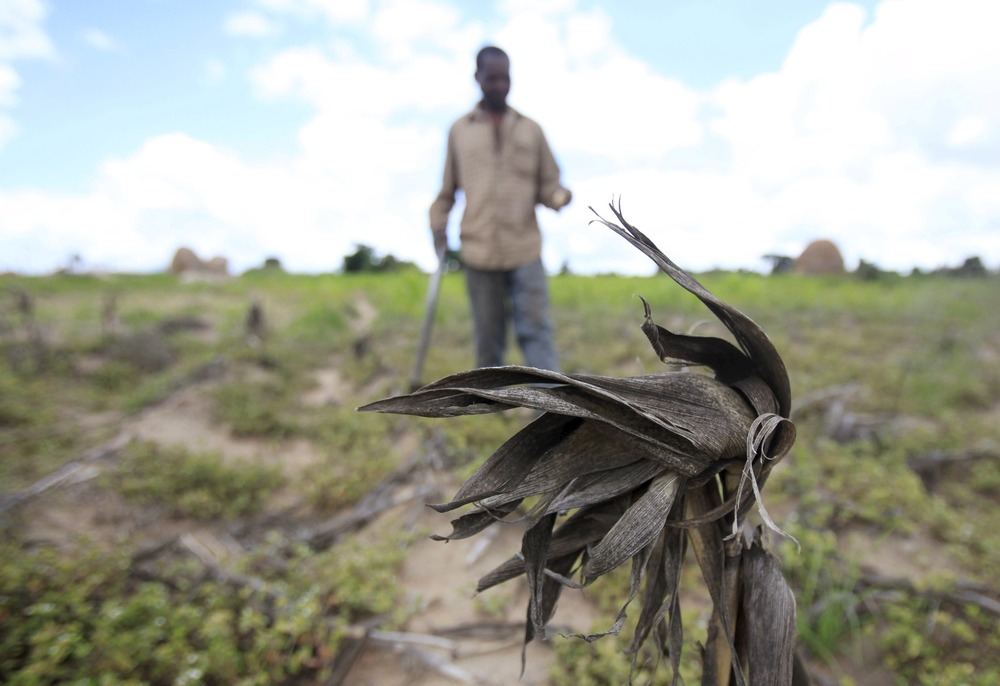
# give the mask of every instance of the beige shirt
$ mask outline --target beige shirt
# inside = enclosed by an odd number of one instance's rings
[[[461,222],[461,249],[463,261],[475,268],[491,270],[511,269],[534,261],[541,255],[541,238],[534,207],[539,203],[556,210],[567,204],[569,195],[560,183],[560,171],[540,126],[536,122],[508,107],[498,130],[489,114],[478,106],[453,124],[449,132],[442,186],[430,209],[430,225],[434,232],[444,231],[459,188],[464,192],[466,205]]]

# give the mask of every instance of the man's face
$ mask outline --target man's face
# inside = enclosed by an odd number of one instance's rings
[[[482,90],[485,107],[491,111],[502,112],[506,106],[506,98],[509,92],[510,86],[509,61],[504,57],[496,55],[487,55],[483,60],[482,66],[476,73],[475,77]]]

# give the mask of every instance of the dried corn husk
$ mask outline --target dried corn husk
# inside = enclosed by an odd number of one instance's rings
[[[683,636],[678,591],[681,562],[689,546],[699,564],[714,605],[713,620],[704,653],[703,684],[791,684],[795,603],[774,561],[755,536],[745,541],[740,529],[741,518],[756,501],[767,524],[776,529],[760,503],[760,491],[771,469],[790,450],[796,430],[788,418],[792,398],[786,369],[772,342],[750,318],[714,296],[611,207],[620,224],[598,219],[653,260],[673,280],[699,298],[731,332],[738,345],[716,338],[675,334],[655,324],[647,301],[642,328],[657,355],[667,363],[708,367],[714,376],[679,371],[625,378],[560,373],[518,366],[479,369],[451,375],[407,395],[377,401],[359,409],[434,417],[490,413],[522,406],[543,413],[497,449],[461,487],[450,502],[431,507],[445,513],[474,503],[473,510],[453,520],[449,541],[474,535],[514,512],[526,497],[537,497],[520,552],[479,580],[479,591],[524,574],[530,588],[525,641],[543,635],[562,588],[584,586],[631,560],[632,576],[627,600],[609,631],[582,637],[588,640],[621,630],[629,602],[642,594],[632,651],[652,639],[669,658],[676,683]]]

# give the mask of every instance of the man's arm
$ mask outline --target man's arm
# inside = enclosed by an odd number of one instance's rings
[[[572,198],[572,194],[570,190],[561,185],[560,179],[561,175],[559,167],[543,133],[539,131],[540,138],[539,163],[539,192],[537,201],[545,206],[557,211],[569,204]]]
[[[454,128],[449,131],[441,189],[432,204],[429,213],[430,226],[434,242],[435,250],[439,255],[443,248],[447,248],[447,239],[446,232],[449,214],[455,203],[455,196],[458,186],[455,154],[453,149]]]

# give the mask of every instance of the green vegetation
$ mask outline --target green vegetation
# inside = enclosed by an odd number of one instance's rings
[[[143,442],[130,445],[112,479],[112,486],[128,499],[146,505],[167,504],[176,516],[208,521],[219,519],[232,519],[258,513],[263,507],[268,496],[281,485],[283,479],[279,468],[248,462],[228,466],[218,454],[193,454],[178,448],[162,448],[153,443]]]
[[[297,504],[296,523],[309,524],[348,508],[413,457],[428,454],[463,478],[528,418],[511,412],[439,423],[356,414],[356,405],[404,390],[419,328],[428,277],[413,270],[306,276],[265,269],[222,283],[181,284],[169,275],[2,277],[0,294],[0,497],[26,488],[118,434],[120,426],[183,392],[204,404],[206,417],[239,441],[259,440],[276,459],[263,462],[140,441],[98,464],[103,476],[57,495],[120,502],[126,520],[146,510],[168,515],[173,524],[237,532]],[[700,276],[705,286],[755,319],[777,344],[791,375],[800,440],[763,489],[771,515],[803,545],[772,540],[799,603],[799,635],[806,660],[845,680],[849,666],[887,669],[899,684],[990,684],[1000,679],[1000,634],[996,618],[963,587],[995,601],[1000,593],[992,570],[1000,568],[1000,367],[999,278],[959,279],[937,275],[824,278],[715,273]],[[224,565],[225,576],[175,548],[149,563],[136,556],[145,543],[115,532],[52,547],[32,545],[31,523],[18,506],[4,510],[0,532],[0,682],[16,684],[290,683],[324,678],[350,625],[377,616],[382,627],[398,626],[405,616],[394,574],[406,553],[407,534],[388,530],[316,550],[280,529],[241,540],[244,552]],[[645,296],[657,323],[677,331],[723,336],[698,302],[662,277],[565,276],[550,280],[564,370],[629,376],[663,370],[639,330]],[[629,626],[622,633],[593,643],[555,637],[553,684],[618,684],[629,674]],[[433,380],[471,365],[471,329],[462,275],[445,275],[424,380]],[[586,590],[608,620],[579,630],[606,630],[627,587],[627,572],[618,587]],[[302,401],[316,386],[316,370],[335,368],[345,389],[321,404]],[[267,333],[261,341],[249,343],[243,321],[254,297],[262,303]],[[685,641],[703,641],[706,618],[696,610],[685,616]],[[294,467],[282,460],[300,442],[311,446],[314,458]],[[16,290],[32,296],[30,321],[11,304]],[[508,600],[479,600],[483,613],[500,615]],[[110,293],[116,301],[115,328],[101,317]],[[642,654],[635,680],[643,684],[652,665]],[[894,562],[888,544],[909,552]],[[873,576],[908,584],[877,586]],[[696,665],[681,665],[681,675],[697,674]]]
[[[398,614],[398,592],[393,575],[402,555],[398,540],[375,546],[351,541],[335,554],[315,555],[304,549],[293,550],[288,562],[294,573],[263,581],[257,592],[202,578],[180,566],[168,571],[181,584],[137,580],[129,557],[86,549],[71,558],[50,549],[25,550],[8,542],[0,546],[0,653],[0,682],[21,685],[78,683],[109,684],[215,684],[264,685],[300,680],[312,682],[327,679],[348,623],[373,613]]]
[[[609,637],[588,643],[576,638],[554,638],[557,661],[550,673],[553,686],[616,686],[629,683],[630,676],[634,684],[669,682],[664,680],[664,674],[670,674],[670,666],[660,657],[646,647],[635,657],[636,668],[632,671],[633,656],[624,650],[632,643],[632,633],[625,629],[617,639]],[[706,637],[705,627],[698,612],[685,612],[682,618],[685,632],[685,645],[679,672],[686,683],[697,683],[701,670],[697,656],[699,644],[704,644]],[[593,629],[606,632],[607,625],[598,625]]]
[[[406,267],[413,268],[412,263],[402,262],[392,255],[377,256],[373,248],[366,245],[359,245],[354,253],[344,257],[342,267],[344,273],[362,272],[381,272],[397,270]]]
[[[634,657],[629,651],[634,637],[634,625],[641,605],[636,598],[628,607],[628,618],[618,638],[610,636],[590,642],[574,637],[552,639],[557,658],[550,674],[554,686],[572,686],[576,684],[591,686],[615,686],[632,682],[637,684],[648,683],[656,675],[662,680],[664,674],[670,674],[670,664],[665,662],[647,642]],[[607,578],[601,579],[586,589],[586,596],[600,611],[602,618],[592,626],[584,628],[593,633],[603,633],[610,629],[614,618],[618,615],[630,584],[631,566],[627,565],[614,570]],[[688,683],[696,683],[700,680],[701,668],[697,657],[707,638],[707,623],[702,610],[682,610],[683,645],[680,675]],[[694,575],[701,574],[695,564],[689,564],[683,569],[681,585],[687,591],[696,586]],[[700,605],[706,606],[707,598]]]
[[[383,415],[361,415],[351,408],[335,407],[324,410],[310,434],[313,442],[320,450],[324,459],[306,469],[303,476],[303,489],[309,502],[319,511],[327,513],[354,503],[397,467],[397,457],[392,448],[394,418]]]
[[[281,439],[297,433],[293,419],[283,417],[283,409],[288,407],[288,388],[271,380],[258,383],[236,382],[223,385],[215,392],[216,411],[218,419],[229,426],[234,436]]]
[[[865,640],[874,640],[884,654],[886,666],[899,675],[897,682],[901,684],[986,686],[997,683],[1000,678],[1000,669],[996,656],[1000,650],[1000,631],[995,616],[975,606],[942,607],[937,601],[908,599],[897,603],[887,604],[882,621],[869,623],[864,630]]]

